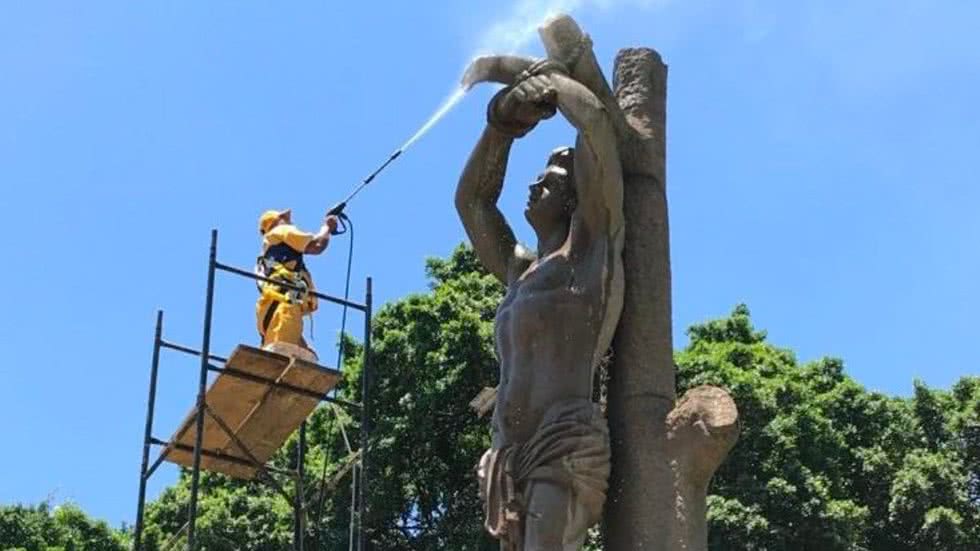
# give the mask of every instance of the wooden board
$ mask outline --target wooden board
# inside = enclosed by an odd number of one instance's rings
[[[318,405],[319,399],[234,374],[234,370],[280,384],[286,384],[323,395],[337,384],[340,378],[340,372],[306,361],[240,344],[236,349],[225,366],[228,371],[221,372],[207,391],[205,400],[210,410],[224,421],[259,463],[265,464]],[[217,457],[202,455],[201,469],[222,473],[236,478],[251,479],[257,474],[257,468],[250,464],[249,454],[244,452],[210,415],[205,414],[202,449],[223,456]],[[193,465],[193,448],[195,444],[197,407],[191,410],[170,441],[167,451],[167,460],[188,467]]]

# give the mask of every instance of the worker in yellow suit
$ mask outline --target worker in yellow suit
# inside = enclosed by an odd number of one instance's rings
[[[303,288],[298,290],[266,282],[259,282],[260,295],[256,307],[257,328],[264,346],[277,342],[285,342],[311,350],[302,335],[303,317],[317,310],[317,298],[311,293],[314,289],[313,281],[303,261],[304,254],[317,255],[325,251],[338,222],[336,216],[327,216],[317,234],[305,233],[292,224],[291,210],[282,211],[269,210],[263,213],[259,220],[259,230],[262,237],[262,253],[258,260],[256,269],[257,273],[273,280],[287,283]]]

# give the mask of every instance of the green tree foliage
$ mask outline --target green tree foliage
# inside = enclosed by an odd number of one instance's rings
[[[202,472],[198,508],[199,514],[196,526],[197,539],[201,549],[212,551],[286,551],[292,549],[292,511],[288,503],[260,482],[238,482],[219,475]],[[177,485],[167,489],[147,510],[143,543],[147,551],[164,551],[170,549],[183,549],[183,537],[186,533],[187,505],[190,493],[190,474],[184,471]]]
[[[497,368],[493,350],[493,318],[503,290],[497,281],[480,269],[471,251],[459,248],[449,261],[430,260],[427,267],[432,289],[430,293],[415,295],[383,308],[374,324],[373,371],[377,374],[371,394],[375,404],[373,430],[380,436],[371,452],[371,522],[376,549],[440,549],[471,550],[492,548],[478,521],[481,509],[474,481],[475,463],[490,443],[487,421],[478,419],[467,404],[485,386],[496,385]]]
[[[53,508],[45,503],[35,507],[18,505],[8,506],[0,506],[0,550],[46,551],[127,551],[130,545],[127,534],[122,531],[113,530],[104,522],[91,519],[76,505],[69,503]]]
[[[753,327],[747,307],[739,306],[729,316],[689,328],[690,343],[677,354],[679,392],[699,384],[717,384],[732,392],[742,418],[742,437],[713,481],[709,500],[710,548],[715,550],[818,551],[852,550],[895,551],[980,550],[980,377],[964,378],[947,393],[917,383],[913,398],[897,398],[867,391],[844,373],[842,361],[828,358],[801,364],[790,351],[769,344],[765,333]],[[482,387],[495,385],[497,375],[493,347],[493,314],[503,292],[498,282],[481,269],[471,250],[459,247],[448,260],[429,260],[430,292],[410,296],[382,308],[375,318],[372,396],[375,424],[370,460],[370,524],[376,550],[497,550],[496,545],[482,533],[474,472],[475,463],[489,443],[488,420],[476,418],[467,403]],[[204,475],[198,530],[203,550],[289,550],[292,517],[287,500],[266,486]],[[342,478],[325,492],[322,508],[318,506],[320,473],[337,473],[348,456],[342,427],[357,448],[358,421],[325,406],[310,419],[307,494],[314,510],[307,537],[307,549],[347,549],[351,477]],[[189,477],[185,476],[148,508],[148,548],[155,551],[185,524]],[[359,402],[362,349],[349,340],[341,397]],[[275,458],[276,465],[287,468],[296,459],[292,440]]]
[[[980,549],[980,502],[977,498],[976,428],[980,415],[980,378],[963,378],[950,393],[934,390],[916,382],[913,399],[892,398],[866,390],[844,374],[842,361],[827,358],[800,365],[792,353],[767,343],[765,333],[753,329],[747,308],[738,306],[729,317],[689,328],[690,344],[677,354],[680,391],[699,384],[714,384],[727,388],[735,398],[742,418],[742,438],[713,481],[709,503],[711,549],[883,550],[890,551]]]

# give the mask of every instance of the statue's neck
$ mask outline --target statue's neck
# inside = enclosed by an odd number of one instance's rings
[[[544,258],[562,247],[567,239],[569,232],[569,224],[565,223],[556,226],[548,231],[542,232],[537,232],[538,236],[538,258]]]

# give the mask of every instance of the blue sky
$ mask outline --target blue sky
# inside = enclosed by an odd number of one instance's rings
[[[503,42],[486,30],[516,14],[534,18],[544,3],[526,0],[506,9],[498,2],[56,2],[33,0],[0,2],[0,202],[9,266],[0,272],[6,314],[0,317],[0,418],[5,419],[0,471],[0,503],[73,500],[114,524],[133,520],[154,313],[163,307],[167,337],[197,346],[200,340],[209,229],[220,229],[219,258],[246,267],[257,253],[256,217],[266,208],[291,206],[298,223],[314,227],[322,213],[411,135],[453,87],[475,49]],[[646,45],[658,48],[670,66],[668,147],[676,343],[688,324],[725,314],[744,301],[775,343],[794,349],[803,361],[829,355],[843,357],[849,373],[871,389],[907,395],[914,378],[945,387],[964,374],[977,374],[980,189],[976,164],[979,145],[980,5],[964,1],[763,2],[563,0],[591,35],[607,72],[617,47]],[[354,295],[363,294],[363,277],[372,274],[381,303],[424,289],[423,258],[447,253],[465,237],[451,204],[456,179],[480,130],[490,87],[477,89],[358,198],[349,210],[357,225]],[[556,117],[517,145],[501,204],[525,240],[532,237],[520,214],[528,183],[552,147],[572,141],[570,128]],[[213,349],[220,354],[254,340],[254,286],[241,279],[219,276]],[[166,439],[194,400],[196,374],[193,362],[168,354],[162,371],[156,434]],[[340,294],[346,242],[310,262],[321,289]],[[326,307],[317,319],[318,347],[330,350],[340,314]],[[168,466],[152,482],[152,496],[176,476]],[[522,51],[540,53],[533,40]]]

